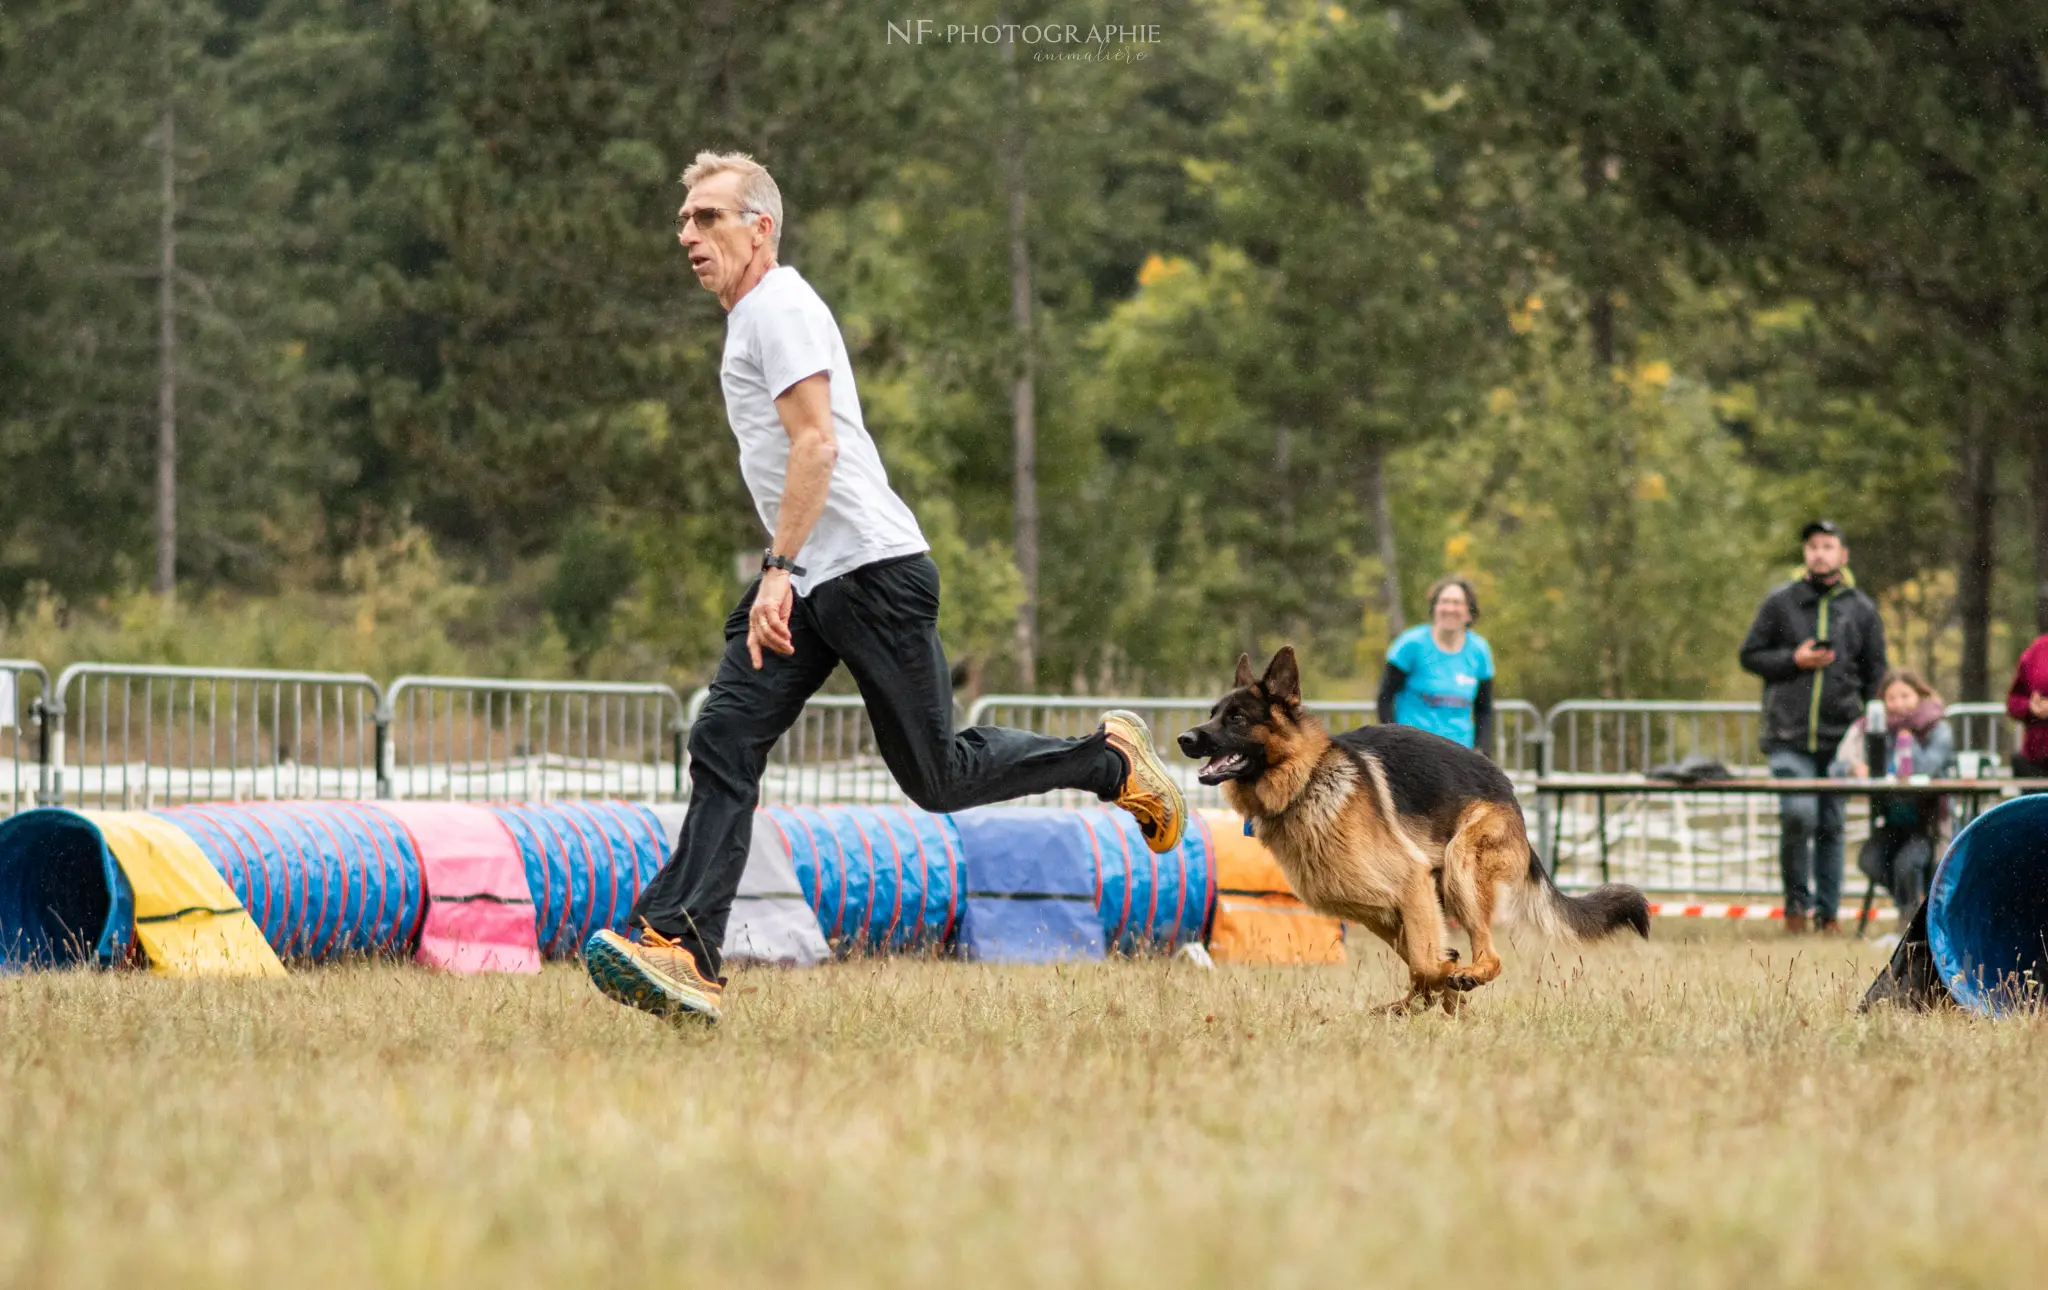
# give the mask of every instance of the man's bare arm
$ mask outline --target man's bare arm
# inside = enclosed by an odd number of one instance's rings
[[[795,558],[821,516],[838,456],[830,405],[829,374],[821,371],[794,384],[775,400],[776,409],[792,444],[773,547],[774,553]]]
[[[823,511],[838,453],[830,409],[829,373],[820,372],[796,383],[775,399],[778,414],[792,443],[772,549],[775,554],[794,558],[806,541]],[[788,625],[794,596],[787,572],[765,568],[749,619],[748,651],[754,668],[762,667],[761,647],[787,656],[795,651]]]

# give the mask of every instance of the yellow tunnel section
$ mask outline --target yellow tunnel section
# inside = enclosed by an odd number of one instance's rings
[[[81,812],[101,833],[133,890],[135,933],[152,971],[175,976],[283,976],[285,968],[225,879],[184,831],[163,818],[141,812]]]

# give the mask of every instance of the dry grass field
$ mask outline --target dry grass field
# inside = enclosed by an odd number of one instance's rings
[[[1524,952],[1463,1018],[1382,1019],[1366,1009],[1397,993],[1391,963],[1374,950],[1355,969],[1203,970],[1141,961],[1044,970],[889,960],[739,977],[725,1029],[679,1032],[601,1001],[573,966],[525,979],[451,979],[392,964],[305,971],[277,984],[202,984],[128,975],[68,974],[0,979],[0,1287],[825,1286],[924,1287],[1522,1286],[2023,1285],[2048,1263],[2043,1024],[1853,1013],[1880,955],[1865,945],[1679,930],[1661,941],[1559,957]]]

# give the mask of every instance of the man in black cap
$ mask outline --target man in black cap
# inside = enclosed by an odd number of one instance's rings
[[[1766,596],[1742,645],[1741,666],[1764,680],[1761,746],[1775,778],[1814,778],[1824,775],[1834,749],[1870,699],[1877,698],[1887,663],[1881,616],[1871,598],[1856,588],[1848,566],[1848,547],[1838,526],[1825,519],[1809,522],[1802,530],[1805,573]],[[1787,931],[1805,932],[1810,912],[1818,931],[1835,930],[1843,870],[1845,798],[1834,795],[1788,795],[1780,798],[1780,855]]]

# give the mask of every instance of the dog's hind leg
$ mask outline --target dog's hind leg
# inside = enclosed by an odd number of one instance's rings
[[[1492,928],[1501,883],[1526,870],[1527,849],[1519,819],[1510,817],[1499,804],[1482,802],[1468,809],[1444,852],[1443,887],[1447,911],[1464,925],[1470,937],[1474,957],[1466,972],[1478,983],[1490,982],[1500,975],[1503,963],[1494,948]]]

